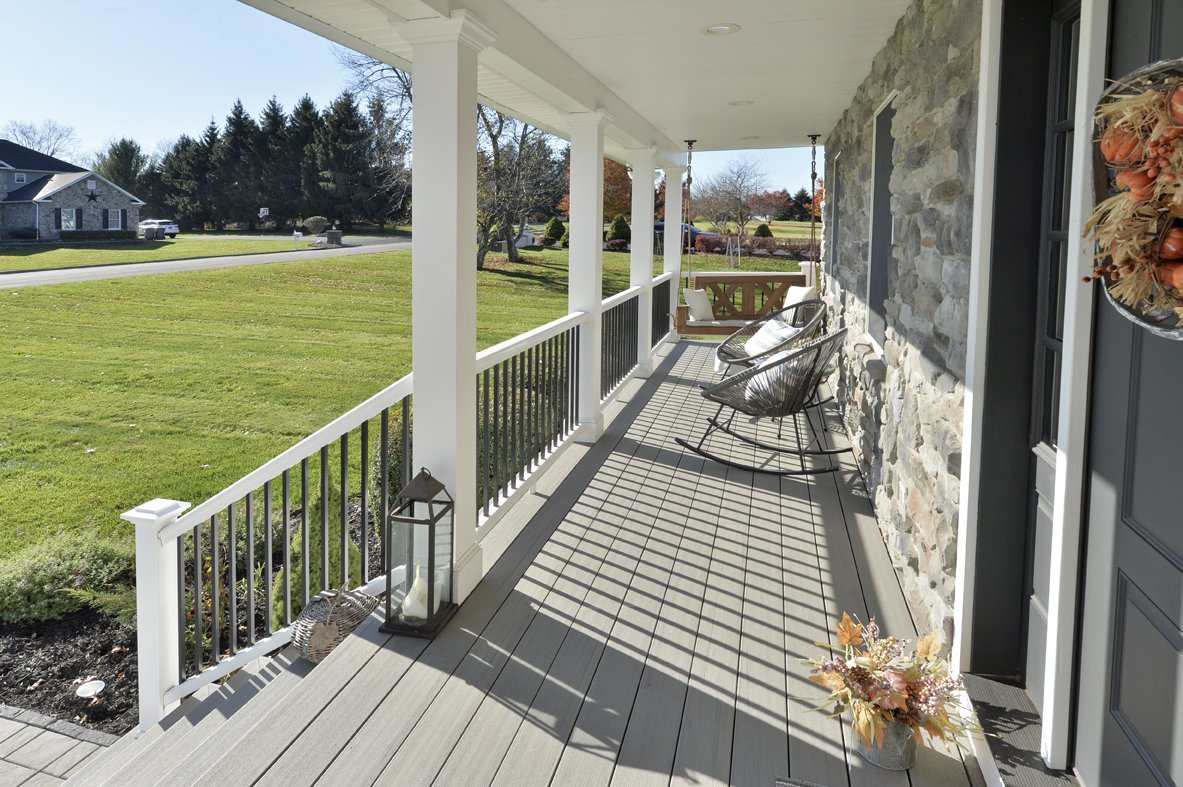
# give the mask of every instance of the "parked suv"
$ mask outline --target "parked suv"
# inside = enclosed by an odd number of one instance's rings
[[[179,228],[174,220],[147,219],[139,222],[138,227],[138,232],[142,235],[144,230],[149,227],[154,227],[162,229],[164,235],[175,239],[179,232]]]
[[[712,237],[721,237],[718,233],[700,230],[692,224],[682,224],[682,237],[688,240],[688,244],[684,242],[683,246],[692,247],[699,236]],[[657,221],[654,226],[655,232],[664,235],[664,221]]]

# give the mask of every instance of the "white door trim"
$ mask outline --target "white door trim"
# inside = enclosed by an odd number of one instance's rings
[[[1081,284],[1080,277],[1092,268],[1093,245],[1082,240],[1083,227],[1093,209],[1092,150],[1093,107],[1105,87],[1109,10],[1108,0],[1082,0],[1076,117],[1069,213],[1064,339],[1053,520],[1051,536],[1048,611],[1048,638],[1045,663],[1041,756],[1050,768],[1066,768],[1070,758],[1069,745],[1075,670],[1074,658],[1079,580],[1082,561],[1085,485],[1087,481],[1087,452],[1094,302],[1093,287]]]
[[[978,394],[986,376],[987,327],[984,319],[988,312],[994,212],[1002,34],[1003,0],[983,0],[979,74],[974,186],[975,204],[971,234],[971,255],[964,413],[963,417],[954,613],[953,670],[962,671],[968,666],[971,651],[977,541],[979,479],[982,452],[980,440],[983,422],[984,398]]]

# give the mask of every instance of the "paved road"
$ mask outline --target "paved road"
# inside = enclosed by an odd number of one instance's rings
[[[370,243],[353,247],[252,254],[167,261],[119,264],[0,274],[0,289],[121,278],[133,276],[217,269],[346,256],[411,249],[411,240],[405,240]]]
[[[182,234],[183,239],[197,241],[212,240],[272,241],[290,239],[290,234],[249,235],[207,234]],[[345,234],[344,241],[348,246],[369,245],[378,245],[409,240],[409,236],[399,236],[395,235],[387,236],[359,235]],[[315,236],[304,234],[303,241],[315,240]]]

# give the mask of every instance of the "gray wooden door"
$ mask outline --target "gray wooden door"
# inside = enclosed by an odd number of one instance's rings
[[[1102,300],[1097,303],[1092,388],[1089,502],[1076,753],[1077,770],[1087,785],[1183,784],[1183,542],[1183,419],[1178,414],[1183,398],[1183,342],[1165,341],[1131,325]],[[1183,57],[1183,0],[1113,0],[1110,35],[1109,74],[1116,77],[1157,59]]]

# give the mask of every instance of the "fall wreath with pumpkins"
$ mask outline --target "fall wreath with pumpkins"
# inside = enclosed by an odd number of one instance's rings
[[[1108,297],[1124,315],[1160,335],[1183,340],[1183,61],[1159,62],[1134,72],[1109,88],[1097,104],[1095,119],[1099,134],[1096,147],[1104,168],[1099,168],[1098,202],[1085,229],[1097,246],[1096,265],[1085,281],[1102,280]]]

